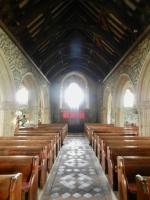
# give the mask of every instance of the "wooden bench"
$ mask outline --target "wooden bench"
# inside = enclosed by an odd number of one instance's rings
[[[22,182],[22,174],[20,173],[16,173],[18,174],[1,175],[0,176],[0,200],[21,200],[21,196]]]
[[[55,159],[58,154],[60,149],[60,140],[59,135],[55,135],[54,133],[54,136],[45,135],[41,135],[37,136],[36,135],[28,136],[29,135],[23,136],[17,136],[5,137],[1,136],[0,139],[1,140],[42,140],[49,141],[53,140],[53,148],[55,157]]]
[[[44,136],[55,137],[56,135],[57,141],[56,145],[59,152],[59,149],[60,151],[62,141],[61,140],[61,136],[59,132],[54,132],[56,133],[52,132],[54,133],[45,132],[41,132],[29,131],[25,131],[21,132],[13,133],[15,134],[13,135],[18,137],[19,136]]]
[[[136,175],[136,179],[137,195],[137,200],[150,200],[150,176],[146,176]]]
[[[31,147],[29,146],[43,147],[47,146],[47,169],[49,174],[53,164],[53,155],[51,147],[51,142],[47,141],[31,140],[33,141],[23,140],[17,140],[15,141],[11,140],[1,141],[0,139],[0,146],[27,146]]]
[[[68,127],[67,125],[61,126],[63,125],[56,125],[58,124],[54,125],[49,124],[46,126],[45,124],[43,127],[39,127],[35,128],[29,127],[25,128],[23,127],[18,130],[15,131],[15,134],[20,133],[29,132],[33,131],[31,132],[42,133],[48,133],[46,132],[50,133],[54,133],[59,132],[60,134],[61,139],[61,143],[63,146],[63,142],[66,136],[68,130],[67,126]]]
[[[94,140],[93,149],[96,155],[97,155],[98,149],[98,145],[101,141],[102,139],[105,140],[150,140],[150,137],[146,136],[129,136],[125,135],[121,136],[120,135],[118,136],[117,134],[113,136],[107,135],[108,136],[104,135],[95,134],[94,136]]]
[[[46,182],[47,178],[47,146],[43,147],[27,146],[0,146],[0,156],[17,156],[15,155],[22,156],[39,156],[39,176],[38,174],[39,180],[39,185],[40,189],[44,189],[43,188]]]
[[[107,150],[107,155],[108,173],[108,179],[110,184],[113,189],[113,190],[117,191],[118,189],[118,180],[116,171],[117,161],[117,156],[150,156],[150,147],[141,147],[133,146],[129,147],[127,146],[109,147],[108,145]]]
[[[115,146],[120,146],[118,145],[127,146],[145,146],[143,145],[147,146],[150,145],[150,141],[144,140],[120,140],[122,141],[118,140],[119,141],[115,140],[102,140],[100,145],[101,151],[100,149],[101,159],[101,164],[102,168],[105,173],[108,173],[107,157],[106,154],[107,156],[107,146],[110,146],[111,144]]]
[[[139,174],[143,176],[150,176],[150,157],[146,157],[142,156],[143,157],[137,156],[118,156],[117,159],[117,164],[118,182],[118,199],[121,200],[136,200],[137,189],[136,184],[136,180],[135,178],[137,174]]]
[[[130,135],[138,135],[139,133],[138,134],[138,129],[127,128],[121,127],[100,127],[102,128],[96,127],[98,128],[93,128],[92,130],[92,127],[88,133],[88,136],[87,137],[89,141],[90,145],[92,145],[92,137],[94,133],[101,133],[103,134],[108,133],[106,134],[110,133],[114,133],[112,134],[116,133],[114,134],[120,133],[118,134],[122,133]]]
[[[39,157],[37,156],[0,156],[0,175],[7,174],[11,174],[22,173],[22,198],[23,200],[27,193],[27,200],[37,200],[38,181],[38,173],[39,161]]]

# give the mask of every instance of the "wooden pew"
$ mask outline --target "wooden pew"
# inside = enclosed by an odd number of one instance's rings
[[[47,178],[47,146],[43,147],[30,146],[0,146],[0,156],[37,156],[35,155],[39,156],[39,176],[38,174],[39,180],[39,185],[40,189],[44,189],[43,188],[46,182]]]
[[[47,141],[31,140],[33,141],[25,140],[17,140],[15,141],[11,140],[1,141],[0,139],[0,146],[27,146],[31,147],[29,146],[43,147],[47,146],[47,169],[49,174],[53,164],[53,157],[51,147],[51,142]]]
[[[16,173],[18,174],[1,175],[0,176],[0,200],[21,200],[21,196],[22,182],[22,174],[20,173]]]
[[[120,133],[118,134],[122,133],[130,135],[137,135],[138,137],[139,132],[138,134],[138,129],[129,128],[119,127],[100,127],[102,128],[96,127],[98,128],[91,128],[89,132],[88,131],[88,135],[87,137],[89,141],[90,145],[92,145],[92,138],[95,132],[96,133],[101,133],[103,134],[108,133],[106,134],[110,133],[114,133],[112,134],[116,133],[114,134]]]
[[[135,146],[127,147],[129,146],[124,146],[112,147],[108,146],[107,149],[107,155],[108,173],[108,179],[110,184],[113,189],[113,190],[117,191],[118,189],[118,180],[116,171],[117,161],[117,156],[150,156],[150,146],[144,147],[146,146],[141,147]]]
[[[40,125],[40,126],[35,128],[31,127],[26,127],[28,128],[22,127],[18,130],[15,131],[15,135],[17,133],[22,133],[26,131],[30,132],[33,131],[31,132],[41,133],[41,132],[45,133],[49,132],[50,134],[50,132],[54,133],[55,132],[59,132],[61,137],[61,143],[63,146],[63,142],[66,136],[68,129],[68,125],[63,123],[55,123],[57,124],[53,123],[55,124],[48,124]]]
[[[108,135],[104,135],[94,134],[94,140],[93,149],[96,155],[97,155],[98,149],[98,145],[101,141],[102,139],[105,140],[150,140],[150,137],[146,136],[129,136],[125,135],[121,136],[120,135],[118,136],[117,134],[113,136]]]
[[[137,195],[137,200],[150,200],[150,176],[146,176],[136,175],[136,179]]]
[[[135,177],[138,173],[139,174],[143,176],[150,176],[150,157],[141,156],[143,157],[137,156],[118,156],[117,159],[117,164],[118,182],[118,199],[121,200],[136,200],[137,198],[136,199],[137,190]]]
[[[24,199],[24,195],[28,194],[27,195],[27,200],[37,200],[38,181],[38,175],[39,157],[37,156],[0,156],[0,175],[7,174],[15,174],[19,172],[22,173],[22,199]]]
[[[102,140],[100,145],[101,151],[100,150],[101,154],[101,165],[104,172],[107,173],[108,171],[107,159],[106,158],[107,152],[106,154],[107,150],[107,146],[110,146],[111,144],[115,146],[120,146],[118,145],[127,146],[142,146],[140,145],[145,146],[143,145],[147,146],[150,145],[150,141],[144,140],[120,140],[122,141],[118,140],[119,141],[115,140]]]
[[[84,132],[87,136],[87,132],[91,129],[89,128],[93,126],[96,127],[103,127],[101,126],[110,127],[114,127],[114,124],[107,124],[93,123],[86,123],[88,122],[84,123]]]
[[[53,145],[53,149],[55,158],[56,160],[56,156],[57,156],[60,149],[60,140],[59,135],[50,136],[48,135],[40,135],[38,136],[34,135],[30,136],[26,135],[27,136],[16,136],[6,137],[2,136],[1,135],[0,140],[41,140],[50,141],[52,140]]]
[[[51,137],[56,136],[57,137],[57,141],[59,141],[59,144],[56,145],[59,147],[60,150],[62,144],[62,140],[60,132],[40,132],[25,130],[27,131],[22,131],[16,132],[15,131],[14,136],[50,136]]]

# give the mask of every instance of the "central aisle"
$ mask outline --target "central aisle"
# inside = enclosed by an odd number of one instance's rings
[[[64,144],[59,154],[48,179],[46,187],[43,196],[40,200],[61,200],[65,199],[69,200],[73,200],[77,199],[82,200],[88,199],[95,200],[113,200],[112,195],[109,189],[110,188],[107,179],[100,166],[91,148],[88,143],[88,141],[85,136],[67,136],[65,140]]]

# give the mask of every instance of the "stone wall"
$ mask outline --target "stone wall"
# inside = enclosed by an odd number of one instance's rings
[[[15,110],[19,108],[17,104],[16,103],[16,93],[20,86],[24,77],[31,76],[33,77],[32,81],[33,81],[35,88],[37,96],[34,96],[35,92],[32,90],[31,94],[36,101],[38,102],[40,101],[40,97],[43,86],[44,86],[49,90],[50,86],[49,82],[32,61],[27,57],[23,51],[19,49],[16,45],[2,29],[0,28],[0,58],[1,63],[0,68],[1,71],[0,76],[1,81],[0,82],[0,86],[1,96],[3,96],[4,97],[0,99],[0,135],[9,136],[13,135],[14,133],[15,125],[13,124],[13,120],[15,116]],[[33,102],[30,109],[32,111],[30,112],[34,117],[36,120],[33,121],[38,121],[38,103],[35,105]],[[26,108],[25,112],[27,113],[28,111]]]
[[[14,78],[16,89],[17,90],[18,90],[23,77],[27,73],[31,73],[34,77],[36,81],[39,90],[42,85],[47,85],[45,86],[49,87],[49,83],[48,81],[36,67],[23,53],[14,43],[4,31],[0,28],[0,49],[3,53],[10,67]]]
[[[144,64],[146,58],[150,50],[150,34],[148,34],[145,39],[142,40],[134,50],[129,55],[121,64],[116,66],[116,70],[115,68],[111,74],[103,81],[101,85],[101,89],[99,97],[98,102],[100,102],[98,110],[101,111],[102,105],[101,95],[102,96],[103,96],[105,88],[108,87],[110,90],[112,97],[112,113],[111,111],[112,119],[112,124],[114,121],[114,111],[113,107],[114,105],[114,101],[113,103],[115,89],[116,83],[121,74],[127,74],[131,80],[132,83],[134,88],[135,94],[136,97],[138,82],[140,76],[141,70],[141,69]]]

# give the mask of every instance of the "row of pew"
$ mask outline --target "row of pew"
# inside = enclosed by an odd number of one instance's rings
[[[37,200],[39,191],[43,190],[50,172],[56,159],[68,131],[68,125],[64,123],[54,123],[50,124],[42,124],[37,128],[27,128],[21,127],[15,131],[14,136],[10,137],[0,137],[0,200]]]
[[[110,185],[114,191],[118,191],[118,200],[150,200],[150,136],[148,137],[139,136],[139,132],[138,127],[134,126],[120,127],[116,127],[112,124],[84,123],[84,130],[89,142],[93,149],[97,158],[100,163],[105,174],[107,175]]]

